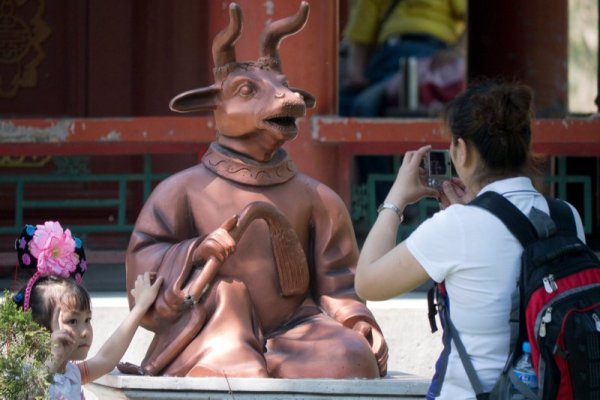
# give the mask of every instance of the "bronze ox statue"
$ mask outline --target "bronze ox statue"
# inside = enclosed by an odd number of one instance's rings
[[[301,30],[307,21],[309,9],[308,2],[302,2],[296,15],[273,22],[266,27],[262,37],[260,59],[252,62],[236,62],[234,46],[242,31],[242,11],[236,3],[229,6],[229,26],[217,35],[213,43],[215,84],[183,93],[171,100],[170,109],[180,112],[213,110],[218,135],[199,164],[165,179],[152,193],[138,217],[127,252],[127,288],[131,289],[138,274],[149,271],[165,278],[155,304],[144,317],[142,325],[156,334],[138,372],[151,375],[308,378],[313,377],[345,378],[354,377],[372,378],[386,375],[388,350],[380,329],[371,313],[355,293],[353,286],[358,249],[346,206],[331,189],[298,171],[281,146],[297,135],[296,120],[315,104],[315,98],[306,91],[290,87],[282,71],[278,48],[282,39]]]

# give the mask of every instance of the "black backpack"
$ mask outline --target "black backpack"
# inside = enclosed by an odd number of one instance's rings
[[[438,285],[430,293],[430,321],[434,332],[436,307],[444,328],[444,347],[454,342],[478,399],[509,399],[511,387],[516,387],[525,398],[533,400],[542,399],[600,399],[600,261],[593,251],[577,237],[575,221],[570,207],[562,201],[546,197],[550,211],[550,216],[534,208],[528,217],[502,195],[494,192],[486,192],[473,200],[469,205],[481,207],[498,217],[521,243],[524,249],[521,262],[521,269],[518,287],[513,296],[510,320],[511,330],[511,347],[507,361],[499,378],[490,393],[484,392],[458,332],[452,323],[446,304],[447,298],[443,285]],[[535,394],[514,375],[512,367],[522,353],[521,346],[522,341],[530,341],[533,364],[538,380],[539,391]]]

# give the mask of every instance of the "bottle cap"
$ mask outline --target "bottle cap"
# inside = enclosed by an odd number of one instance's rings
[[[531,353],[531,347],[529,342],[528,341],[524,341],[522,345],[522,349],[524,353]]]

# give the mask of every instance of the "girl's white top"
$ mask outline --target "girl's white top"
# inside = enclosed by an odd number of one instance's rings
[[[82,390],[80,369],[72,362],[68,362],[66,366],[64,374],[56,373],[52,384],[50,387],[50,400],[85,400]]]

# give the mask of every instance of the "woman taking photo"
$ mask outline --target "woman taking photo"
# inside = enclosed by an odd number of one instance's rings
[[[548,214],[548,206],[544,196],[535,189],[529,176],[531,155],[532,90],[522,85],[485,82],[470,87],[447,106],[443,118],[445,125],[451,136],[450,155],[459,179],[444,182],[440,193],[426,185],[422,176],[422,160],[431,147],[427,146],[406,153],[396,179],[362,248],[356,272],[355,287],[360,297],[367,300],[385,300],[409,291],[431,279],[436,282],[444,281],[449,300],[451,317],[485,391],[490,391],[507,359],[510,339],[509,318],[511,299],[519,275],[522,246],[499,219],[484,209],[464,205],[476,196],[490,190],[504,196],[526,214],[534,207]],[[459,399],[475,399],[475,395],[453,342],[444,376],[437,370],[426,398]],[[406,206],[428,196],[439,197],[442,209],[423,223],[403,242],[396,244],[397,231],[402,219],[402,212]],[[572,206],[579,238],[585,240],[581,219]]]

